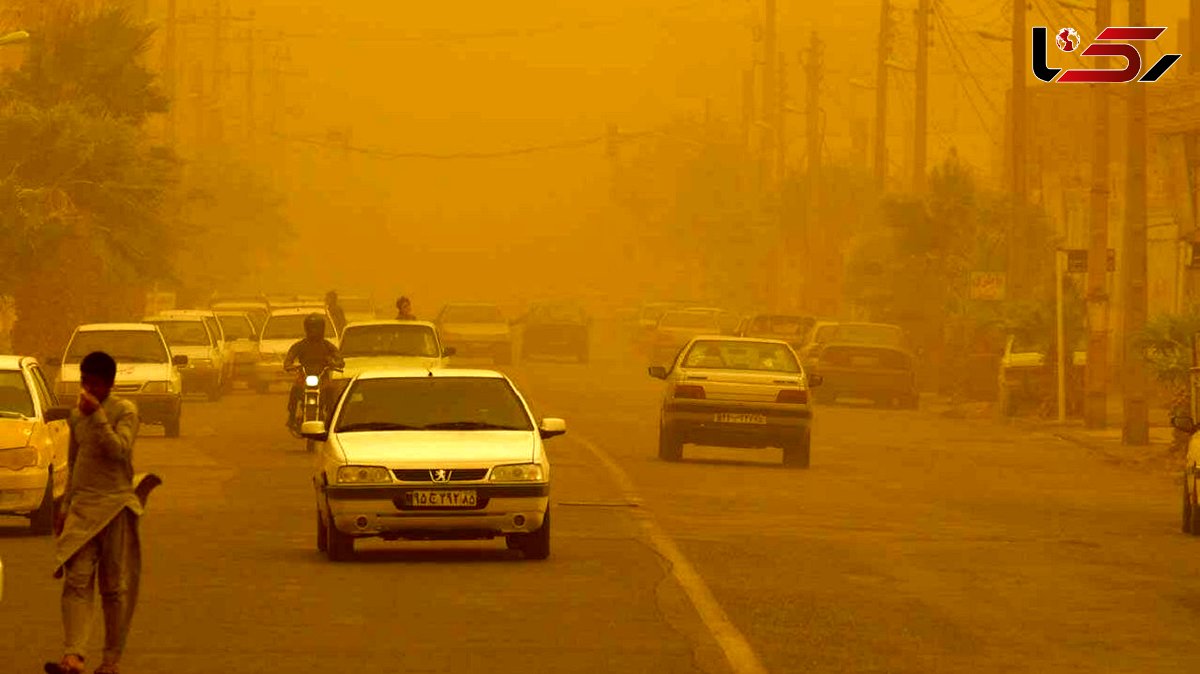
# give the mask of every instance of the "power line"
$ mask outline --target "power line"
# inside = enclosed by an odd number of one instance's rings
[[[952,30],[940,11],[932,12],[941,24],[934,29],[941,29],[943,38],[953,53],[959,58],[963,69],[959,74],[965,74],[975,85],[983,99],[995,114],[996,106],[979,80],[977,74],[971,69],[971,65],[957,44],[952,38]]]
[[[960,77],[958,83],[971,107],[980,123],[981,129],[986,131],[991,128],[974,99],[973,93],[967,86],[963,84]],[[946,32],[943,20],[943,25],[939,26],[935,24],[935,30],[942,30],[948,43],[952,44]],[[977,79],[975,79],[976,84],[982,93],[982,88]],[[984,98],[986,103],[991,104],[991,100],[987,98],[985,93]],[[940,13],[935,11],[934,15],[941,19]],[[995,106],[992,104],[992,110],[995,114]],[[968,73],[973,80],[975,75]],[[958,54],[962,58],[961,53]]]

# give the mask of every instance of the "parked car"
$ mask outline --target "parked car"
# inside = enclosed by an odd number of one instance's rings
[[[104,351],[116,360],[118,368],[113,393],[133,401],[138,407],[141,423],[163,426],[167,437],[179,437],[182,408],[182,388],[179,368],[188,365],[188,356],[181,354],[173,356],[158,326],[146,323],[82,324],[77,327],[69,341],[63,357],[48,364],[61,366],[55,388],[56,400],[63,405],[73,405],[80,389],[79,365],[85,355],[94,351]]]
[[[342,336],[340,350],[345,362],[343,371],[331,373],[333,379],[349,380],[362,373],[370,370],[415,368],[426,370],[439,369],[447,366],[451,355],[455,353],[454,347],[442,347],[435,324],[422,321],[372,320],[347,324]]]
[[[324,337],[334,343],[338,342],[338,334],[332,320],[323,308],[318,313],[309,308],[285,308],[272,310],[260,336],[259,348],[261,356],[255,366],[254,387],[257,392],[265,394],[269,391],[272,384],[281,383],[291,384],[296,376],[283,370],[283,364],[287,353],[293,344],[306,337],[303,324],[306,317],[315,312],[325,317]]]
[[[460,356],[490,356],[495,364],[511,364],[513,352],[512,329],[498,305],[482,303],[453,303],[445,306],[434,320],[443,343],[454,347]]]
[[[669,462],[682,459],[684,445],[688,443],[743,448],[781,447],[784,465],[806,468],[810,465],[811,426],[812,412],[809,389],[822,383],[819,376],[806,374],[793,350],[784,341],[733,337],[707,336],[691,339],[670,366],[651,366],[650,375],[667,381],[661,408],[659,432],[659,457]]]
[[[523,360],[538,356],[570,356],[581,362],[587,362],[589,355],[589,336],[591,320],[580,306],[569,303],[544,303],[533,306],[529,312],[513,322],[523,327],[521,342],[521,356]]]
[[[833,402],[839,398],[868,398],[881,405],[892,405],[908,409],[918,409],[920,399],[916,378],[917,360],[915,354],[905,348],[885,343],[871,343],[867,341],[839,341],[835,337],[834,341],[818,342],[806,350],[805,371],[822,376],[823,384],[817,396],[819,402]]]
[[[32,531],[45,535],[52,533],[56,500],[64,496],[69,476],[68,459],[70,432],[67,425],[71,407],[57,406],[48,381],[36,360],[27,357],[0,355],[0,514],[29,517]]]
[[[1171,417],[1171,425],[1179,431],[1189,436],[1182,477],[1182,514],[1181,529],[1183,533],[1200,537],[1200,440],[1195,433],[1198,429],[1194,420],[1189,414]],[[1194,384],[1196,376],[1193,372],[1192,379]]]
[[[499,371],[442,369],[428,370],[371,371],[357,376],[342,395],[328,425],[322,421],[305,422],[301,431],[318,443],[313,483],[316,503],[316,546],[335,562],[352,557],[356,538],[435,540],[505,538],[509,548],[521,551],[527,558],[544,559],[550,554],[550,467],[542,440],[565,433],[565,421],[549,418],[538,423],[514,384]]]
[[[165,339],[172,355],[184,355],[188,357],[187,365],[180,368],[184,395],[200,393],[205,395],[212,401],[220,400],[226,386],[225,375],[226,371],[225,356],[215,335],[202,316],[185,314],[181,315],[163,315],[147,317],[144,322],[157,326]]]
[[[1045,340],[1037,340],[1015,334],[1008,336],[1000,363],[998,378],[999,399],[998,403],[1002,416],[1013,416],[1023,408],[1035,407],[1056,400],[1057,376],[1054,363],[1046,363],[1047,353],[1051,350]],[[1067,373],[1067,403],[1068,413],[1078,413],[1082,407],[1084,396],[1084,379],[1087,356],[1086,349],[1081,346],[1072,352],[1071,364]]]
[[[260,355],[259,342],[259,333],[248,313],[237,311],[216,311],[216,315],[227,338],[233,360],[231,382],[241,381],[249,386],[253,385],[255,367]]]

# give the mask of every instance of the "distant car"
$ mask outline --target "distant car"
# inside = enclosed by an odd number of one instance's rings
[[[199,393],[206,395],[212,401],[219,400],[225,389],[225,356],[215,335],[200,315],[159,315],[145,318],[144,322],[156,325],[163,334],[172,355],[185,355],[188,359],[187,365],[181,368],[183,391],[185,395]]]
[[[253,386],[255,366],[259,359],[259,333],[248,313],[237,311],[218,311],[215,312],[228,341],[230,353],[233,357],[232,376],[231,381],[240,381]]]
[[[635,346],[641,351],[648,353],[652,347],[651,343],[658,323],[664,314],[673,309],[682,308],[682,303],[671,301],[662,301],[643,304],[636,312],[634,330],[635,328],[634,340]]]
[[[496,371],[443,369],[429,370],[370,371],[355,378],[341,397],[328,425],[321,421],[307,422],[302,430],[319,445],[313,481],[316,499],[316,546],[335,562],[353,556],[355,538],[438,540],[505,538],[510,549],[522,551],[527,558],[544,559],[550,554],[550,467],[542,440],[565,433],[565,421],[549,418],[537,423],[525,401],[509,379]]]
[[[0,514],[29,517],[33,532],[46,535],[52,533],[56,500],[64,496],[68,479],[68,457],[70,433],[66,421],[72,408],[57,405],[43,371],[34,359],[16,356],[0,356]]]
[[[454,347],[460,356],[490,356],[495,364],[510,364],[513,356],[513,342],[511,328],[500,308],[494,304],[476,303],[453,303],[445,306],[434,320],[443,343]]]
[[[345,362],[344,371],[332,373],[331,378],[335,380],[349,380],[362,373],[370,370],[419,369],[431,370],[447,367],[450,356],[456,352],[452,347],[443,347],[433,323],[422,321],[373,320],[348,324],[343,332],[340,350]]]
[[[260,357],[255,367],[254,387],[257,392],[265,394],[269,391],[272,384],[281,383],[291,384],[296,376],[283,369],[284,360],[289,349],[298,341],[305,338],[304,319],[315,312],[325,318],[324,337],[336,344],[338,340],[338,334],[332,320],[323,308],[318,313],[309,308],[287,308],[273,310],[270,314],[261,334],[259,343]]]
[[[136,403],[141,423],[163,426],[167,437],[179,437],[182,408],[182,388],[179,367],[187,366],[188,356],[181,354],[173,356],[158,326],[146,323],[84,324],[77,327],[69,341],[63,359],[48,364],[61,366],[54,392],[60,405],[73,405],[80,389],[79,365],[84,356],[94,351],[104,351],[116,360],[118,369],[113,393]]]
[[[805,351],[804,368],[812,374],[820,374],[824,382],[817,396],[818,402],[831,403],[840,398],[868,398],[878,404],[916,410],[920,403],[920,394],[917,389],[917,356],[907,349],[899,345],[861,341],[815,342]]]
[[[1045,345],[1018,335],[1008,335],[1000,362],[998,377],[998,403],[1002,416],[1013,416],[1024,406],[1035,406],[1046,401],[1055,400],[1056,385],[1054,366],[1047,367],[1046,359],[1049,348]],[[1086,349],[1078,349],[1073,352],[1067,378],[1067,398],[1068,412],[1074,412],[1081,408],[1084,395],[1084,374],[1087,358]]]
[[[650,343],[650,357],[652,364],[672,363],[682,347],[695,337],[703,335],[711,335],[718,336],[728,334],[722,324],[722,312],[717,309],[672,309],[663,314],[655,328]]]
[[[793,350],[784,341],[714,336],[691,339],[670,366],[651,366],[650,375],[668,381],[662,404],[659,431],[659,457],[669,462],[683,459],[683,447],[687,443],[742,448],[781,447],[785,465],[806,468],[810,465],[811,426],[812,412],[809,387],[821,384],[820,376],[806,374]]]
[[[514,322],[523,326],[521,345],[521,359],[526,359],[538,356],[571,356],[579,362],[587,362],[589,355],[589,336],[591,321],[582,308],[576,305],[567,303],[547,303],[536,305],[524,316]]]
[[[223,385],[226,391],[233,380],[234,358],[230,341],[227,337],[223,327],[215,312],[210,309],[198,309],[184,310],[176,309],[159,312],[158,316],[171,318],[188,317],[198,317],[202,319],[215,340],[221,359],[222,379]]]
[[[245,312],[254,326],[255,333],[260,332],[270,313],[270,307],[265,298],[260,301],[248,300],[226,300],[214,301],[209,308],[219,315],[224,313],[237,312]]]
[[[1195,421],[1189,416],[1176,417],[1172,416],[1171,425],[1189,436],[1182,478],[1183,489],[1182,516],[1181,529],[1183,533],[1200,537],[1200,437],[1196,434],[1197,428]],[[1195,381],[1193,373],[1193,385]]]
[[[800,353],[802,359],[806,358],[808,354],[822,345],[835,342],[896,347],[912,351],[911,342],[904,329],[896,325],[883,323],[830,321],[820,320],[814,324]]]
[[[739,336],[766,339],[778,339],[788,342],[790,346],[798,352],[803,348],[810,332],[816,324],[816,319],[810,316],[798,315],[770,314],[756,314],[747,318],[743,323],[738,332]]]

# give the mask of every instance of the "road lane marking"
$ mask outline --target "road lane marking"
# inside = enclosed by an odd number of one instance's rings
[[[658,524],[651,513],[643,507],[637,507],[632,514],[638,521],[654,550],[670,563],[672,575],[684,591],[699,616],[720,648],[732,670],[737,674],[768,674],[759,658],[746,638],[731,621],[701,576],[672,539]],[[623,493],[622,497],[631,503],[641,506],[642,502],[630,477],[610,455],[594,443],[573,433],[572,437],[586,449],[604,466]]]

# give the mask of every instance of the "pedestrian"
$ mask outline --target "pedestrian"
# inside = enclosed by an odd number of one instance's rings
[[[102,604],[105,632],[103,659],[95,674],[117,674],[137,598],[140,578],[140,548],[138,521],[150,491],[162,482],[153,474],[134,476],[131,455],[140,424],[135,404],[111,394],[118,366],[112,357],[100,351],[88,354],[80,364],[81,390],[69,421],[68,487],[55,518],[57,567],[54,576],[64,578],[61,605],[65,637],[64,655],[59,663],[46,663],[45,671],[52,674],[76,674],[84,671],[84,660],[92,623],[97,581]]]
[[[339,334],[344,330],[346,323],[346,317],[343,309],[338,302],[338,296],[336,291],[330,290],[325,297],[325,305],[336,330]]]
[[[412,312],[412,308],[410,300],[406,296],[402,296],[396,301],[397,315],[397,320],[417,320],[415,315]]]

